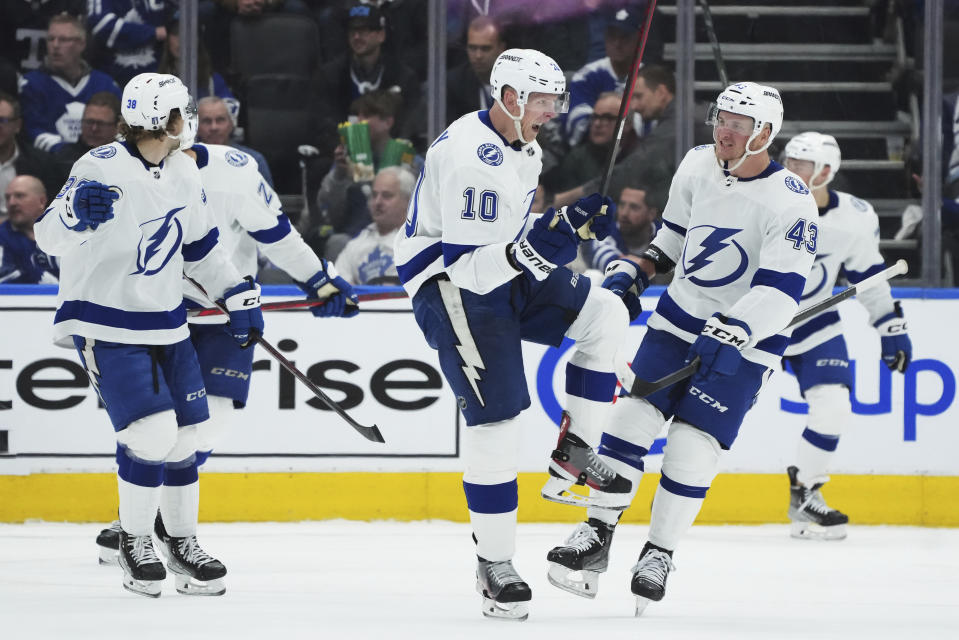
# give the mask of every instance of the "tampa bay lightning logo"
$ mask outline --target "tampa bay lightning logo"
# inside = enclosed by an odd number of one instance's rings
[[[724,228],[709,225],[701,225],[688,230],[686,243],[683,253],[684,277],[700,287],[719,287],[734,282],[744,274],[748,266],[748,257],[744,248],[733,238],[742,229]],[[691,258],[687,254],[696,252]],[[700,275],[691,275],[698,272]]]
[[[117,151],[115,147],[110,145],[104,145],[91,150],[89,153],[91,156],[102,159],[107,159],[112,157],[116,155]]]
[[[490,143],[484,143],[478,147],[477,154],[480,160],[489,165],[494,166],[498,166],[503,163],[504,156],[503,152],[497,145]]]
[[[129,275],[138,275],[151,276],[160,272],[180,248],[183,235],[182,227],[175,215],[186,207],[171,209],[165,216],[147,221],[140,225],[142,236],[137,248],[137,270]]]
[[[785,184],[788,189],[801,195],[804,195],[809,193],[808,189],[802,181],[791,175],[787,175],[785,178]]]
[[[245,166],[249,161],[249,157],[245,154],[241,152],[233,150],[234,151],[228,151],[225,156],[226,161],[231,165],[237,167]]]
[[[831,254],[818,254],[815,258],[815,262],[806,281],[807,286],[818,278],[818,283],[811,290],[805,291],[801,297],[801,300],[806,300],[811,298],[821,291],[827,285],[828,277],[828,271],[824,262],[825,257],[826,259]]]

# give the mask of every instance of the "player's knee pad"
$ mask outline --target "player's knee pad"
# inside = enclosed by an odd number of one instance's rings
[[[668,431],[662,466],[662,474],[674,482],[691,487],[709,487],[718,470],[718,463],[722,449],[716,438],[697,428],[683,421],[674,420]]]
[[[812,430],[823,435],[840,436],[852,413],[848,389],[845,385],[835,384],[824,384],[814,386],[807,390],[804,395],[809,407],[807,426]]]
[[[186,460],[194,456],[197,450],[197,425],[190,425],[178,428],[176,443],[165,458],[166,462],[178,462]]]
[[[196,425],[196,451],[207,452],[211,451],[220,444],[225,433],[232,422],[235,410],[232,398],[220,396],[206,396],[210,415],[209,419]]]
[[[465,467],[463,478],[465,482],[485,485],[500,484],[516,480],[518,464],[518,443],[519,431],[517,418],[479,426],[466,427],[463,440],[463,452]]]
[[[161,462],[165,460],[176,444],[178,427],[175,413],[172,409],[150,415],[130,423],[127,427],[117,432],[117,441],[127,449],[132,456],[140,460]]]
[[[610,291],[593,285],[589,291],[587,298],[579,314],[566,334],[576,341],[576,350],[571,358],[572,363],[591,369],[608,370],[622,345],[625,333],[629,325],[629,314],[621,299]]]

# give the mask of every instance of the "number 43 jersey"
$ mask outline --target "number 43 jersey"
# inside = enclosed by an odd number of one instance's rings
[[[774,161],[759,175],[743,180],[731,176],[718,165],[713,145],[703,145],[688,151],[674,176],[661,228],[652,242],[676,263],[673,280],[662,296],[647,326],[666,331],[692,343],[708,318],[716,312],[747,323],[751,331],[749,346],[742,352],[745,359],[775,368],[789,341],[785,327],[796,312],[819,242],[818,210],[813,196],[800,178]]]
[[[487,110],[468,114],[455,121],[429,148],[409,206],[405,225],[398,233],[394,251],[398,274],[411,298],[426,280],[444,271],[455,285],[480,294],[486,294],[519,274],[510,266],[506,256],[506,245],[521,239],[525,234],[542,164],[540,147],[535,141],[525,146],[511,146],[493,127]]]

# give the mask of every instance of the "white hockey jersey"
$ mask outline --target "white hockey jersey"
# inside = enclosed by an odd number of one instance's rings
[[[507,245],[524,237],[542,164],[542,151],[535,141],[518,149],[513,147],[494,129],[487,110],[468,114],[455,121],[429,148],[409,206],[405,226],[397,236],[394,254],[400,279],[411,298],[428,278],[445,271],[456,286],[481,294],[487,293],[517,276],[518,272],[509,264],[506,254]]]
[[[648,322],[648,327],[663,330],[693,343],[707,318],[717,312],[746,323],[751,329],[751,339],[742,357],[769,367],[776,367],[789,340],[784,330],[795,313],[816,253],[818,239],[817,210],[814,198],[799,177],[773,161],[759,176],[747,179],[730,178],[717,164],[713,145],[703,145],[688,151],[672,180],[662,226],[652,243],[676,263],[675,275]]]
[[[257,162],[249,155],[230,146],[198,144],[191,148],[196,154],[201,179],[208,198],[207,206],[220,230],[219,240],[230,260],[241,274],[257,274],[257,248],[272,262],[300,282],[306,282],[322,268],[320,260],[291,225],[287,216],[282,210],[279,197],[260,174]]]
[[[847,193],[830,191],[828,205],[820,210],[819,221],[820,235],[817,256],[802,295],[802,307],[810,306],[831,296],[838,279],[845,278],[852,285],[887,268],[878,249],[879,231],[878,217],[870,204]],[[838,312],[833,308],[816,315],[793,329],[791,342],[784,355],[794,355],[805,352],[841,334],[842,329]],[[883,283],[857,295],[857,299],[867,308],[871,324],[895,309],[888,282]]]
[[[226,290],[240,283],[243,276],[230,264],[218,243],[218,232],[206,207],[206,198],[195,162],[182,153],[174,153],[155,167],[146,162],[134,147],[118,141],[89,151],[74,164],[69,179],[34,227],[37,243],[47,253],[61,257],[61,274],[54,328],[55,339],[60,343],[72,335],[130,344],[172,344],[188,337],[182,280],[184,272],[202,284],[213,295],[221,297]],[[71,205],[77,188],[89,180],[117,187],[122,196],[114,203],[114,218],[100,225],[96,230],[73,231],[78,222]]]
[[[350,240],[336,258],[335,265],[337,272],[352,285],[381,284],[384,278],[392,278],[395,285],[397,274],[393,255],[395,241],[400,227],[384,234],[380,234],[374,222],[364,228],[356,237]]]

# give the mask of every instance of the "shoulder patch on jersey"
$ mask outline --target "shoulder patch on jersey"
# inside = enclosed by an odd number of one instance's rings
[[[203,204],[207,204],[207,196],[205,192],[205,189],[201,188],[201,200]]]
[[[91,150],[89,153],[91,156],[102,159],[107,159],[112,157],[116,155],[117,151],[115,147],[108,145],[104,145]]]
[[[791,175],[787,175],[784,180],[786,187],[792,191],[801,195],[804,195],[809,193],[808,189],[802,181]]]
[[[857,209],[864,212],[867,211],[869,207],[867,203],[860,199],[854,196],[850,196],[851,204]]]
[[[231,165],[237,167],[242,167],[249,163],[249,156],[242,152],[235,150],[231,150],[226,153],[225,156],[226,161]]]
[[[504,153],[498,146],[492,143],[484,143],[477,148],[477,155],[480,160],[489,165],[494,166],[499,166],[504,161]]]

